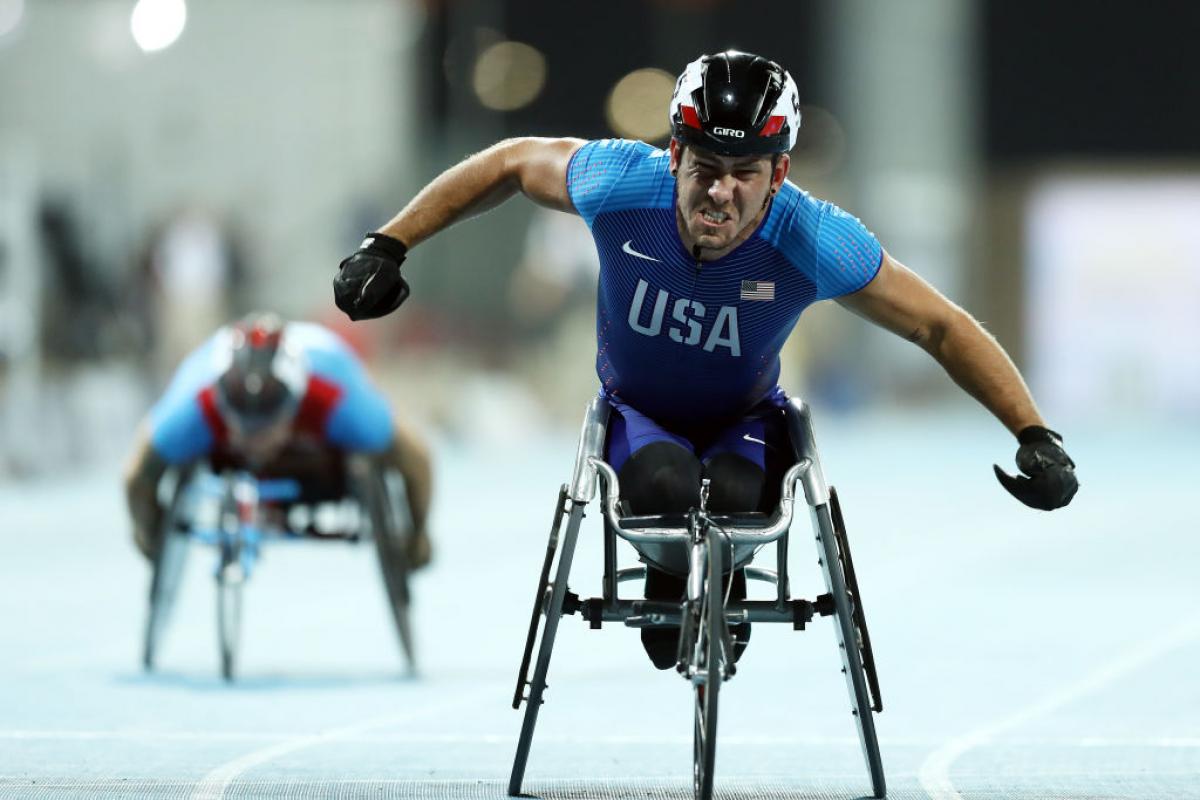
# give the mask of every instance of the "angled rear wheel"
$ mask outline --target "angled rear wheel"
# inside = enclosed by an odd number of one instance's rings
[[[181,579],[189,542],[184,534],[168,529],[163,534],[159,550],[154,560],[147,615],[144,633],[142,661],[144,669],[149,671],[154,669],[157,653],[171,615]]]
[[[833,597],[840,651],[861,746],[872,784],[873,798],[886,797],[886,784],[873,713],[882,709],[872,650],[843,518],[836,491],[831,488],[828,512],[819,515],[827,583]]]
[[[153,670],[160,645],[172,613],[182,576],[190,543],[187,530],[180,525],[181,508],[190,471],[185,471],[178,479],[170,507],[162,523],[158,549],[153,560],[151,584],[149,590],[147,615],[143,639],[142,661],[145,671]]]
[[[367,481],[366,497],[376,551],[391,613],[407,668],[411,673],[416,671],[416,652],[411,615],[411,596],[409,586],[410,565],[405,547],[404,532],[398,523],[396,510],[392,502],[384,473],[377,469],[372,471]]]

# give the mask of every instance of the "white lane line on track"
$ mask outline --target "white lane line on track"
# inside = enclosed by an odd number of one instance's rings
[[[970,750],[987,743],[996,737],[1055,711],[1149,664],[1174,650],[1200,638],[1200,620],[1193,620],[1180,625],[1153,639],[1141,643],[1072,684],[1068,685],[1013,713],[968,733],[950,740],[928,755],[919,768],[918,775],[920,784],[932,800],[963,800],[962,796],[956,791],[949,777],[949,769],[957,759]]]
[[[211,732],[110,730],[0,730],[0,740],[80,741],[191,742],[222,741],[268,742],[294,738],[295,733],[276,731],[246,732],[215,731]],[[1082,737],[1078,738],[1010,738],[1004,743],[1019,747],[1196,749],[1200,749],[1200,737],[1154,737],[1140,738]],[[460,734],[408,732],[393,734],[350,734],[339,738],[340,742],[366,744],[418,744],[423,743],[484,745],[516,743],[513,733]],[[676,745],[692,743],[692,736],[636,735],[578,735],[547,734],[538,736],[538,743],[558,745]],[[722,746],[858,746],[858,737],[807,736],[740,735],[721,736]],[[880,743],[886,747],[910,747],[929,748],[940,743],[930,739],[883,737]]]
[[[494,685],[459,695],[454,701],[426,706],[403,713],[377,717],[317,734],[298,736],[251,752],[220,765],[207,773],[194,788],[190,796],[191,800],[221,800],[229,786],[240,775],[248,770],[279,757],[306,748],[352,737],[372,730],[447,712],[467,705],[476,704],[486,697],[495,696],[498,690]]]

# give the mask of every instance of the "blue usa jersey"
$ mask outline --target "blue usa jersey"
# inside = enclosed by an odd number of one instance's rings
[[[393,420],[388,401],[371,382],[363,365],[342,340],[328,329],[312,323],[288,322],[283,330],[284,343],[301,351],[309,369],[307,384],[292,423],[292,433],[309,435],[331,446],[345,451],[376,452],[387,448],[393,436]],[[182,362],[168,388],[149,414],[152,447],[167,463],[180,464],[208,455],[228,442],[228,430],[217,408],[214,385],[232,358],[231,328],[221,328]]]
[[[858,220],[832,204],[814,198],[786,181],[755,233],[722,259],[700,263],[683,247],[676,224],[675,178],[669,172],[669,154],[638,141],[602,140],[587,143],[573,155],[566,179],[572,203],[591,229],[600,257],[597,323],[597,372],[604,393],[666,423],[691,424],[738,418],[777,390],[780,351],[803,310],[812,303],[858,291],[873,279],[881,265],[882,247]]]

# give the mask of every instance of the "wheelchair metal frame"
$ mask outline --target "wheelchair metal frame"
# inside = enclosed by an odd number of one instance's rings
[[[227,682],[233,680],[240,635],[242,589],[255,569],[263,542],[316,540],[356,543],[369,539],[375,543],[391,610],[409,672],[416,670],[415,650],[409,617],[408,569],[404,562],[403,542],[392,541],[397,528],[395,501],[383,469],[366,461],[351,460],[346,463],[347,493],[339,499],[306,500],[298,483],[290,478],[261,479],[244,470],[212,470],[195,464],[179,471],[171,489],[158,552],[154,558],[143,647],[143,667],[148,671],[154,668],[156,651],[170,617],[190,542],[211,546],[217,555],[213,569],[217,592],[217,632],[222,675]],[[259,515],[266,503],[294,503],[312,509],[326,504],[340,505],[343,515],[353,506],[353,525],[343,530],[318,533],[315,519],[307,528],[296,530],[287,519],[282,525],[264,524]]]
[[[745,566],[747,578],[770,582],[776,586],[775,599],[722,602],[714,630],[723,632],[717,645],[729,653],[728,625],[743,622],[791,623],[796,630],[804,630],[815,614],[835,617],[837,640],[859,738],[875,798],[885,797],[886,787],[872,712],[882,710],[872,651],[837,494],[826,482],[813,437],[810,411],[805,403],[793,398],[784,410],[796,461],[784,476],[779,506],[770,514],[710,515],[702,506],[686,515],[621,516],[619,483],[615,471],[603,459],[610,405],[599,396],[588,405],[577,450],[571,482],[560,489],[513,701],[514,710],[525,700],[526,708],[508,788],[509,795],[519,797],[537,718],[544,695],[549,664],[560,617],[577,613],[595,630],[607,622],[620,622],[629,627],[681,626],[680,671],[698,686],[706,680],[687,665],[688,606],[707,593],[721,599],[722,591],[710,592],[704,570],[711,554],[719,576],[725,545],[734,553],[729,570],[748,563],[757,549],[769,542],[776,542],[776,569]],[[617,538],[642,546],[690,546],[687,597],[682,603],[619,598],[618,584],[645,576],[645,567],[619,569],[617,563]],[[827,593],[812,601],[791,597],[787,561],[789,531],[796,509],[795,483],[800,482],[809,510]],[[568,589],[568,578],[586,505],[594,499],[598,483],[604,527],[604,571],[601,597],[582,599]],[[712,790],[710,753],[708,780],[701,786],[697,751],[696,797],[708,800]],[[720,679],[728,679],[734,672],[732,658],[718,659]],[[543,619],[536,663],[532,655],[538,640],[539,617]]]

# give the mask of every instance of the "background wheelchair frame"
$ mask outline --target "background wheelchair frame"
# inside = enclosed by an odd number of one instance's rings
[[[285,480],[259,481],[248,472],[228,470],[216,474],[196,464],[177,472],[153,563],[143,644],[143,668],[151,671],[176,598],[190,541],[195,540],[214,546],[218,552],[215,569],[218,646],[223,679],[233,681],[240,642],[242,590],[258,558],[258,550],[264,539],[299,539],[356,542],[368,537],[374,541],[393,619],[408,671],[416,669],[415,650],[410,617],[409,571],[404,538],[411,526],[402,524],[395,491],[389,487],[385,470],[366,459],[355,458],[346,462],[347,486],[359,508],[357,529],[332,534],[265,526],[259,521],[262,504],[274,501],[311,505],[299,492],[298,486]],[[219,492],[217,520],[211,528],[204,527],[193,517],[198,493],[212,493]]]
[[[710,516],[694,509],[685,520],[678,515],[620,518],[615,497],[607,495],[617,484],[614,471],[602,459],[611,406],[601,397],[588,404],[570,485],[561,486],[539,582],[512,708],[527,702],[508,789],[510,796],[519,796],[543,693],[560,616],[579,612],[594,630],[607,621],[635,627],[684,623],[681,639],[688,638],[689,603],[619,599],[618,583],[644,576],[645,568],[617,569],[615,539],[619,536],[635,544],[696,541],[697,522],[721,530],[716,542],[749,543],[753,549],[770,540],[777,543],[776,571],[746,566],[747,578],[773,582],[777,590],[775,600],[724,602],[724,592],[707,588],[723,573],[718,546],[702,565],[693,552],[688,594],[719,601],[718,615],[708,614],[707,638],[710,644],[723,635],[728,648],[728,621],[788,622],[801,631],[815,614],[833,616],[842,663],[862,750],[876,799],[887,793],[872,711],[882,711],[877,674],[837,493],[826,484],[816,449],[808,406],[793,398],[785,409],[789,433],[797,461],[786,476],[779,506],[769,519],[760,514]],[[827,593],[811,601],[791,597],[787,569],[788,532],[792,520],[794,484],[800,480],[810,512]],[[601,598],[582,599],[568,590],[568,578],[585,506],[591,501],[600,480],[604,515],[604,573]],[[716,726],[716,690],[734,671],[731,657],[705,689],[697,688],[694,778],[695,796],[701,800],[711,798]],[[528,676],[537,637],[539,616],[543,621],[533,677]],[[683,672],[686,648],[696,642],[680,641],[680,667]],[[749,560],[734,553],[730,568]],[[708,676],[690,677],[699,688]]]

